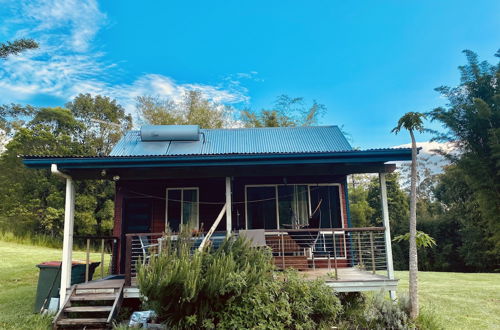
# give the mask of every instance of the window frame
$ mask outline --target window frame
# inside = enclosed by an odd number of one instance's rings
[[[169,187],[171,188],[166,188],[166,194],[165,215],[165,230],[167,229],[168,223],[168,210],[169,198],[168,198],[170,189],[171,190],[180,190],[181,192],[181,199],[180,203],[181,207],[181,214],[180,225],[184,224],[183,223],[183,214],[184,216],[183,207],[184,207],[183,200],[184,196],[183,195],[184,190],[195,190],[197,198],[196,205],[197,216],[196,219],[196,229],[199,229],[199,225],[200,211],[199,213],[200,200],[199,187]]]
[[[258,184],[256,185],[245,185],[245,190],[244,188],[245,196],[245,229],[248,230],[248,205],[247,192],[247,188],[258,187],[274,187],[275,194],[275,198],[276,218],[276,228],[279,228],[279,210],[278,197],[277,199],[278,193],[278,185],[274,184]]]
[[[275,193],[276,215],[276,228],[273,230],[280,230],[279,223],[279,212],[278,187],[281,186],[299,185],[303,185],[308,187],[308,202],[309,216],[312,212],[311,197],[311,187],[324,186],[338,186],[339,192],[339,199],[341,219],[341,228],[345,229],[345,218],[343,201],[346,198],[342,196],[342,183],[294,183],[292,184],[250,184],[244,186],[245,204],[245,229],[248,230],[248,209],[247,188],[258,187],[275,187]],[[336,231],[335,234],[343,234],[345,231]],[[331,233],[331,231],[325,231],[324,234]]]

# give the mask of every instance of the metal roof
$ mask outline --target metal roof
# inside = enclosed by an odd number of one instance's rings
[[[322,126],[318,127],[266,128],[212,129],[202,129],[200,141],[141,141],[140,131],[130,131],[122,138],[108,156],[46,156],[22,155],[24,165],[31,168],[50,168],[54,163],[61,170],[75,177],[104,179],[103,173],[110,178],[117,173],[131,177],[146,175],[146,169],[153,173],[157,169],[169,168],[173,170],[173,175],[183,169],[191,171],[195,168],[201,170],[206,169],[205,174],[221,175],[215,168],[222,168],[228,171],[253,165],[257,173],[265,173],[274,166],[304,165],[304,169],[318,165],[336,167],[336,172],[341,170],[348,173],[375,173],[387,170],[385,162],[411,160],[411,148],[396,148],[357,150],[353,149],[337,126]],[[171,172],[162,170],[158,173],[164,176]],[[132,169],[140,169],[139,173]]]
[[[109,156],[133,156],[177,156],[242,155],[271,154],[301,154],[347,152],[353,150],[345,137],[337,126],[318,126],[314,127],[292,127],[258,128],[214,129],[202,129],[200,141],[141,141],[140,131],[129,131],[114,147]]]

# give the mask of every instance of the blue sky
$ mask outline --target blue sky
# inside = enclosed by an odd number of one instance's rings
[[[395,136],[389,132],[401,115],[408,111],[427,111],[445,102],[433,89],[440,85],[456,85],[459,80],[457,66],[464,63],[463,49],[475,50],[482,59],[494,62],[494,54],[500,46],[500,1],[494,1],[289,1],[79,1],[75,0],[23,1],[0,0],[0,40],[11,40],[18,37],[32,37],[41,42],[41,49],[0,62],[0,103],[20,102],[44,106],[61,105],[80,92],[100,93],[117,99],[130,112],[134,112],[134,97],[146,94],[176,98],[187,90],[198,89],[214,100],[230,104],[238,108],[270,108],[277,95],[303,96],[307,102],[315,100],[326,105],[328,111],[320,123],[341,125],[350,134],[352,145],[363,148],[392,146],[406,143],[409,137],[405,133]],[[419,141],[429,140],[430,135],[421,135]]]

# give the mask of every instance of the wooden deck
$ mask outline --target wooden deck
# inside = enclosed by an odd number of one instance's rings
[[[396,290],[399,279],[390,279],[386,276],[381,274],[377,274],[354,267],[350,267],[348,268],[339,268],[337,274],[339,279],[335,279],[334,269],[320,269],[301,271],[300,272],[305,278],[313,280],[319,278],[325,281],[326,284],[338,292],[382,291]],[[140,296],[136,281],[136,278],[132,278],[131,286],[124,288],[124,298],[139,298]]]
[[[338,278],[336,280],[334,270],[322,269],[308,270],[301,273],[307,278],[312,280],[320,278],[324,280],[327,285],[334,288],[335,291],[340,292],[378,291],[383,290],[396,290],[399,279],[389,279],[387,276],[379,274],[374,274],[371,272],[354,267],[349,267],[347,268],[338,268],[337,275]]]

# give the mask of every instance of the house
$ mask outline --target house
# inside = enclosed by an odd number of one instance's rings
[[[147,252],[145,246],[158,246],[158,241],[167,228],[174,233],[182,226],[189,223],[203,233],[203,244],[222,236],[239,234],[256,238],[272,249],[275,263],[278,268],[294,267],[313,274],[333,274],[327,282],[338,291],[389,290],[392,297],[397,283],[393,271],[388,209],[384,175],[393,171],[396,166],[387,162],[411,160],[411,149],[386,149],[354,150],[338,126],[262,128],[202,129],[193,125],[180,126],[143,126],[140,130],[130,131],[121,139],[108,156],[84,157],[25,156],[23,162],[29,168],[51,168],[52,172],[66,180],[66,199],[61,296],[65,296],[70,282],[70,267],[72,252],[74,200],[74,180],[107,179],[116,181],[114,236],[118,243],[113,256],[114,269],[117,274],[125,274],[124,297],[138,296],[138,291],[133,284],[134,261]],[[357,173],[379,173],[384,226],[365,228],[353,228],[350,221],[347,182],[347,175]]]

